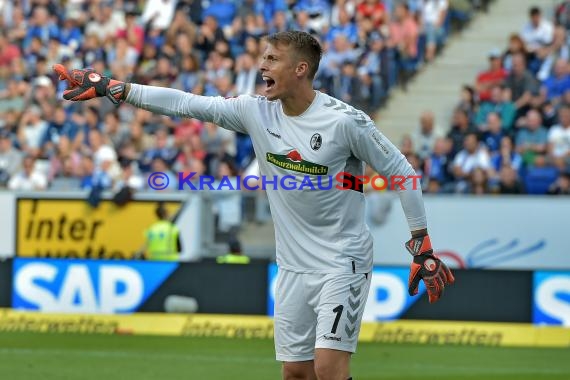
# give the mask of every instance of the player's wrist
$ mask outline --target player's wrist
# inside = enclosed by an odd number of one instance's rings
[[[124,102],[127,98],[131,88],[131,83],[125,83],[124,90],[122,95],[122,99]]]
[[[428,234],[427,228],[422,228],[424,229],[415,230],[411,231],[411,237],[414,238],[419,238],[425,236],[429,235]]]
[[[413,237],[404,244],[409,253],[414,257],[419,256],[433,256],[433,250],[430,237],[427,233],[421,236]]]

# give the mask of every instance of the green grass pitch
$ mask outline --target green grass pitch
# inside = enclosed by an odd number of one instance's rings
[[[210,380],[263,380],[280,379],[280,364],[274,360],[272,340],[241,340],[213,338],[156,337],[17,333],[0,333],[0,379],[11,380],[155,380],[199,379]],[[433,379],[496,379],[505,380],[570,379],[570,349],[491,348],[485,347],[388,345],[384,344],[361,343],[352,362],[352,373],[355,380],[414,379],[428,380]]]

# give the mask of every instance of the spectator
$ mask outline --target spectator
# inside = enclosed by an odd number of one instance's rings
[[[426,61],[431,62],[435,56],[437,48],[443,44],[445,37],[445,22],[449,5],[447,0],[427,0],[422,3],[421,15],[422,13],[422,23],[423,29],[421,33],[425,35],[426,43]]]
[[[449,188],[448,184],[452,183],[452,175],[449,170],[452,162],[451,149],[452,145],[451,140],[443,138],[438,138],[435,142],[433,151],[428,158],[425,159],[424,172],[428,182],[428,191],[431,192],[437,191],[448,192]],[[431,184],[433,180],[435,183]]]
[[[474,88],[468,85],[464,85],[461,90],[461,97],[456,109],[461,109],[465,111],[470,121],[474,121],[477,109],[477,105],[476,94]]]
[[[386,96],[385,89],[385,82],[383,78],[382,71],[384,45],[384,41],[382,37],[379,33],[373,33],[368,40],[367,48],[360,60],[360,66],[357,70],[361,96],[365,99],[370,99],[368,103],[361,106],[366,110],[373,110],[378,108],[382,103]]]
[[[94,163],[95,172],[104,172],[110,177],[111,181],[118,177],[120,170],[118,164],[116,151],[109,145],[104,142],[102,133],[97,129],[91,129],[89,132],[89,144]]]
[[[129,130],[127,126],[120,121],[118,112],[116,111],[114,112],[109,112],[105,114],[103,126],[103,132],[108,144],[116,151],[128,140],[129,136]]]
[[[484,169],[478,167],[473,169],[469,176],[469,180],[468,187],[466,191],[469,194],[478,195],[482,195],[490,193],[490,190],[488,182],[487,173]]]
[[[255,64],[255,58],[250,54],[244,52],[236,61],[235,71],[236,77],[235,84],[236,82],[236,93],[240,95],[243,94],[255,94],[257,85],[261,84],[263,82]]]
[[[81,173],[80,178],[80,188],[83,190],[90,190],[94,187],[93,181],[93,177],[95,170],[94,162],[91,156],[86,155],[82,157],[80,173]]]
[[[423,164],[422,161],[416,153],[414,153],[406,155],[406,158],[414,170],[416,174],[416,175],[420,176],[420,181],[412,186],[418,186],[424,189],[427,187],[427,182],[426,178],[424,174]]]
[[[481,72],[476,79],[476,89],[478,96],[479,102],[487,102],[492,100],[492,88],[498,85],[503,85],[508,75],[508,71],[502,67],[502,55],[499,49],[493,49],[489,54],[489,66],[488,70]]]
[[[47,189],[48,183],[46,175],[44,174],[36,168],[36,160],[33,156],[29,155],[24,157],[22,163],[23,169],[11,177],[8,183],[8,189],[16,191],[38,191]]]
[[[6,129],[2,128],[0,131],[0,187],[6,187],[9,179],[15,175],[20,169],[22,162],[22,153],[18,150],[14,148],[12,141],[12,134]]]
[[[95,34],[100,41],[105,45],[116,37],[119,31],[125,28],[124,12],[118,10],[114,10],[112,1],[108,0],[105,0],[100,2],[91,9],[94,14],[93,19],[86,24],[85,33],[87,35]],[[151,3],[157,3],[150,0],[147,5]]]
[[[471,122],[466,111],[462,109],[456,109],[454,113],[453,124],[451,129],[447,135],[452,141],[453,145],[452,150],[452,155],[455,156],[462,148],[464,144],[464,140],[467,134],[472,133],[477,133],[477,130]]]
[[[43,46],[47,46],[50,38],[52,37],[59,38],[59,29],[48,12],[47,8],[42,6],[38,6],[33,9],[32,16],[29,21],[29,25],[23,44],[24,50],[28,51],[32,46],[33,40]]]
[[[548,145],[547,149],[549,160],[562,171],[566,170],[570,170],[570,105],[565,105],[558,111],[559,124],[551,128],[548,133]]]
[[[559,25],[555,27],[553,43],[549,46],[540,50],[540,57],[543,59],[536,77],[541,81],[546,80],[551,74],[552,69],[557,59],[561,58],[567,60],[570,58],[570,46],[568,46],[567,30]]]
[[[503,194],[525,194],[524,188],[518,176],[517,171],[513,167],[505,165],[501,168],[500,173],[500,178],[498,190],[498,193]]]
[[[119,162],[121,170],[120,176],[114,185],[114,192],[120,192],[123,188],[127,188],[133,191],[139,191],[144,189],[145,185],[143,178],[137,172],[137,167],[136,163],[128,159],[124,159]]]
[[[511,100],[511,93],[510,89],[503,89],[498,86],[493,86],[491,90],[491,99],[481,103],[475,117],[475,125],[481,130],[485,130],[485,124],[487,121],[488,115],[492,112],[499,114],[502,122],[502,127],[505,132],[510,133],[513,127],[516,114],[516,109],[515,105]]]
[[[525,165],[530,166],[538,166],[544,162],[544,156],[546,152],[546,146],[548,138],[548,132],[542,125],[542,118],[540,113],[535,110],[530,110],[523,125],[516,135],[516,150],[523,158]]]
[[[48,123],[42,119],[41,110],[36,106],[31,106],[22,116],[18,129],[18,141],[21,148],[27,154],[37,158],[41,155],[41,146],[43,139],[48,127]]]
[[[503,56],[503,66],[509,73],[512,69],[512,60],[513,56],[518,54],[522,54],[525,59],[525,64],[533,59],[533,54],[529,53],[526,47],[525,43],[519,34],[512,34],[509,38],[509,43],[506,51]]]
[[[293,7],[293,11],[301,13],[301,12],[306,13],[309,18],[307,25],[313,30],[320,34],[325,29],[326,25],[330,19],[331,7],[328,1],[324,0],[299,0]]]
[[[49,156],[49,162],[50,166],[49,170],[48,179],[50,182],[63,171],[64,161],[69,158],[70,170],[75,173],[79,171],[81,163],[81,154],[73,147],[70,139],[67,136],[63,135],[58,139],[56,144],[52,144],[51,152]]]
[[[570,0],[566,0],[560,2],[555,8],[555,20],[556,24],[561,26],[567,30],[570,30]]]
[[[435,125],[435,116],[432,111],[424,111],[420,117],[420,124],[419,129],[413,136],[413,145],[417,154],[418,154],[419,158],[423,160],[430,156],[434,148],[436,140],[443,137],[442,133]]]
[[[568,63],[567,59],[559,58],[554,65],[554,73],[544,81],[541,89],[542,101],[548,101],[556,105],[560,102],[565,92],[570,90],[570,74],[568,68]]]
[[[138,58],[139,53],[137,52],[136,48],[129,44],[126,37],[119,37],[115,39],[115,43],[113,48],[107,51],[107,66],[109,66],[113,72],[130,73],[134,71]]]
[[[324,52],[322,59],[319,66],[319,70],[317,75],[322,76],[325,84],[326,92],[332,92],[334,91],[332,87],[334,80],[340,76],[341,74],[342,65],[347,62],[355,62],[358,57],[357,51],[353,49],[348,41],[347,37],[342,34],[337,34],[330,48]]]
[[[473,171],[477,168],[482,169],[487,172],[491,168],[489,155],[486,149],[480,145],[480,144],[477,134],[473,133],[470,133],[465,136],[464,147],[455,157],[453,163],[453,173],[456,184],[456,191],[461,193],[467,191],[468,182]]]
[[[26,105],[26,100],[25,96],[30,86],[22,80],[17,80],[12,78],[7,80],[5,89],[0,94],[0,115],[4,114],[4,123],[7,117],[6,113],[17,113],[16,118],[17,120],[19,116],[19,113],[23,111]]]
[[[206,154],[204,161],[206,165],[206,174],[214,174],[218,172],[218,165],[225,159],[230,158],[236,154],[235,150],[231,151],[232,155],[229,154],[227,148],[230,146],[235,144],[236,133],[219,127],[213,123],[204,123],[204,128],[201,133],[201,141],[204,147]]]
[[[144,151],[141,160],[141,170],[144,172],[148,172],[153,161],[157,158],[161,158],[165,163],[167,167],[170,167],[175,161],[178,154],[178,151],[169,140],[168,131],[164,128],[160,128],[155,134],[153,148]]]
[[[547,193],[550,195],[570,195],[570,172],[566,171],[567,172],[561,172],[559,176],[555,182],[550,186]]]
[[[512,69],[510,75],[507,77],[505,85],[509,88],[512,94],[512,99],[515,104],[517,111],[517,117],[524,115],[528,110],[531,101],[532,95],[537,93],[538,87],[537,81],[533,76],[531,72],[526,69],[526,62],[524,57],[520,52],[512,56]]]
[[[488,151],[492,155],[499,152],[500,147],[502,139],[505,135],[502,129],[502,123],[500,117],[497,113],[492,112],[488,114],[486,127],[483,133],[482,140]]]
[[[411,154],[414,154],[415,150],[412,137],[408,134],[405,134],[402,139],[401,144],[399,148],[401,152],[404,156],[407,156]]]
[[[60,28],[59,39],[60,43],[70,49],[73,54],[78,51],[83,40],[83,34],[82,36],[81,26],[80,13],[76,12],[67,12],[64,16],[63,23],[62,27]]]
[[[289,29],[290,29],[290,22],[287,17],[287,13],[285,11],[281,10],[276,12],[275,13],[272,20],[270,28],[268,32],[271,33],[276,33],[281,31],[285,31]]]
[[[79,173],[75,166],[74,159],[72,156],[62,154],[58,161],[61,166],[56,176],[52,177],[50,180],[50,190],[67,191],[71,191],[76,190],[80,187],[81,181],[78,175]]]
[[[19,47],[15,44],[11,43],[8,37],[8,34],[6,30],[2,29],[0,32],[0,78],[7,77],[7,73],[12,64],[18,60],[21,56],[21,52]]]
[[[356,68],[354,63],[348,60],[341,63],[340,75],[333,78],[333,85],[332,89],[339,99],[350,104],[355,104],[360,108],[365,108],[360,106],[362,100],[360,83],[356,74]]]
[[[529,11],[529,21],[524,26],[521,31],[521,36],[530,52],[533,53],[537,52],[538,50],[551,44],[553,39],[553,35],[554,29],[552,23],[542,17],[542,13],[539,7],[532,7]]]
[[[142,23],[160,31],[164,31],[171,25],[175,12],[177,0],[162,0],[160,1],[147,1],[141,18]]]
[[[197,35],[196,42],[196,48],[201,51],[203,57],[208,57],[211,52],[213,51],[215,46],[218,41],[225,41],[225,37],[222,30],[219,26],[218,22],[215,18],[211,16],[204,17],[204,21],[199,30]]]
[[[37,156],[38,168],[49,162],[48,189],[68,189],[75,185],[85,190],[95,188],[94,201],[100,188],[111,189],[123,180],[118,162],[130,159],[136,176],[138,163],[146,171],[151,170],[157,138],[165,136],[174,159],[167,158],[166,165],[155,164],[168,170],[201,170],[214,174],[220,161],[235,159],[238,170],[242,170],[255,158],[250,137],[240,134],[223,137],[224,142],[215,154],[205,151],[215,145],[216,135],[203,134],[201,125],[178,129],[181,121],[155,116],[148,112],[136,110],[125,104],[117,108],[104,99],[97,99],[87,104],[68,104],[60,100],[67,83],[59,81],[54,87],[51,65],[59,61],[67,68],[91,67],[97,71],[121,80],[174,88],[198,94],[228,96],[259,93],[265,87],[254,65],[264,50],[265,42],[258,37],[269,32],[296,28],[314,32],[325,48],[325,57],[319,75],[318,88],[358,106],[372,117],[387,98],[397,81],[396,66],[411,76],[422,61],[423,44],[418,39],[419,26],[414,17],[424,19],[423,9],[433,9],[448,0],[438,0],[421,7],[413,2],[339,0],[334,2],[317,0],[295,2],[255,0],[217,0],[209,2],[174,0],[142,3],[142,12],[137,11],[142,2],[104,0],[95,2],[75,1],[64,3],[43,0],[28,2],[7,2],[10,6],[4,9],[0,40],[0,128],[18,136],[9,152]],[[406,149],[424,158],[431,150],[413,152],[414,144],[408,144]],[[426,132],[423,138],[433,140],[433,134]],[[415,7],[410,13],[407,2]]]
[[[357,19],[367,19],[371,21],[374,29],[379,29],[383,25],[388,22],[388,16],[386,8],[382,0],[365,0],[358,3],[356,10],[356,15]]]
[[[146,173],[151,175],[154,173],[162,173],[158,176],[159,180],[158,185],[162,182],[163,183],[168,183],[170,184],[167,188],[163,189],[157,189],[153,187],[150,187],[150,190],[159,191],[175,191],[178,187],[179,184],[178,177],[170,168],[166,160],[159,156],[157,156],[151,161],[150,170]],[[155,182],[149,180],[148,175],[144,184],[151,184]],[[160,178],[165,176],[167,178]]]
[[[409,78],[418,67],[418,50],[419,26],[409,11],[409,6],[405,3],[397,3],[395,10],[395,19],[390,23],[388,47],[394,51],[398,75],[402,80],[404,84],[404,88]]]
[[[491,158],[493,173],[489,176],[492,178],[497,178],[499,173],[503,167],[507,166],[513,169],[520,175],[522,171],[523,167],[523,160],[521,155],[513,149],[513,143],[512,139],[508,136],[504,136],[501,140],[500,150],[494,154]]]
[[[390,24],[390,34],[389,46],[395,48],[400,56],[401,60],[405,60],[409,59],[413,60],[417,58],[418,52],[419,27],[409,10],[408,4],[404,3],[397,3],[395,10],[395,17]]]
[[[165,41],[166,45],[172,46],[177,45],[177,40],[181,34],[185,36],[184,41],[188,44],[186,48],[191,48],[194,44],[196,40],[197,32],[197,27],[188,19],[187,14],[188,9],[185,7],[178,7],[174,15],[172,23],[170,23],[166,31],[165,36]]]
[[[180,66],[180,71],[179,71],[175,82],[172,86],[185,92],[198,93],[202,92],[201,88],[201,84],[203,80],[202,74],[199,70],[200,68],[198,59],[192,54],[181,57]]]
[[[327,32],[326,41],[327,43],[331,43],[335,38],[337,34],[343,34],[352,45],[356,45],[358,38],[358,33],[357,29],[356,24],[351,21],[351,18],[347,10],[343,7],[338,9],[338,24],[332,27],[328,33]]]
[[[214,188],[219,188],[230,191],[223,193],[216,193],[215,200],[214,211],[217,217],[217,225],[218,231],[228,235],[228,241],[237,239],[237,236],[242,219],[242,197],[241,192],[237,191],[239,179],[237,177],[237,172],[232,162],[227,160],[221,160],[216,170]]]

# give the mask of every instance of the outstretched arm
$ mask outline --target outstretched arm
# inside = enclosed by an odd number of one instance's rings
[[[170,116],[193,118],[214,123],[225,128],[247,134],[246,126],[241,122],[246,106],[243,97],[226,99],[222,97],[210,97],[200,96],[174,89],[121,82],[101,75],[92,70],[73,70],[69,72],[61,65],[54,65],[54,70],[58,73],[61,80],[67,80],[70,87],[63,92],[64,99],[75,101],[82,101],[91,99],[95,97],[107,97],[115,104],[119,104],[123,101],[140,108],[159,114]]]

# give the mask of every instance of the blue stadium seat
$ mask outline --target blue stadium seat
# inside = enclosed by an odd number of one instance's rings
[[[545,167],[543,168],[527,168],[526,174],[524,178],[524,182],[525,188],[527,193],[532,194],[546,194],[550,186],[555,182],[558,177],[559,173],[558,169],[553,167]]]

